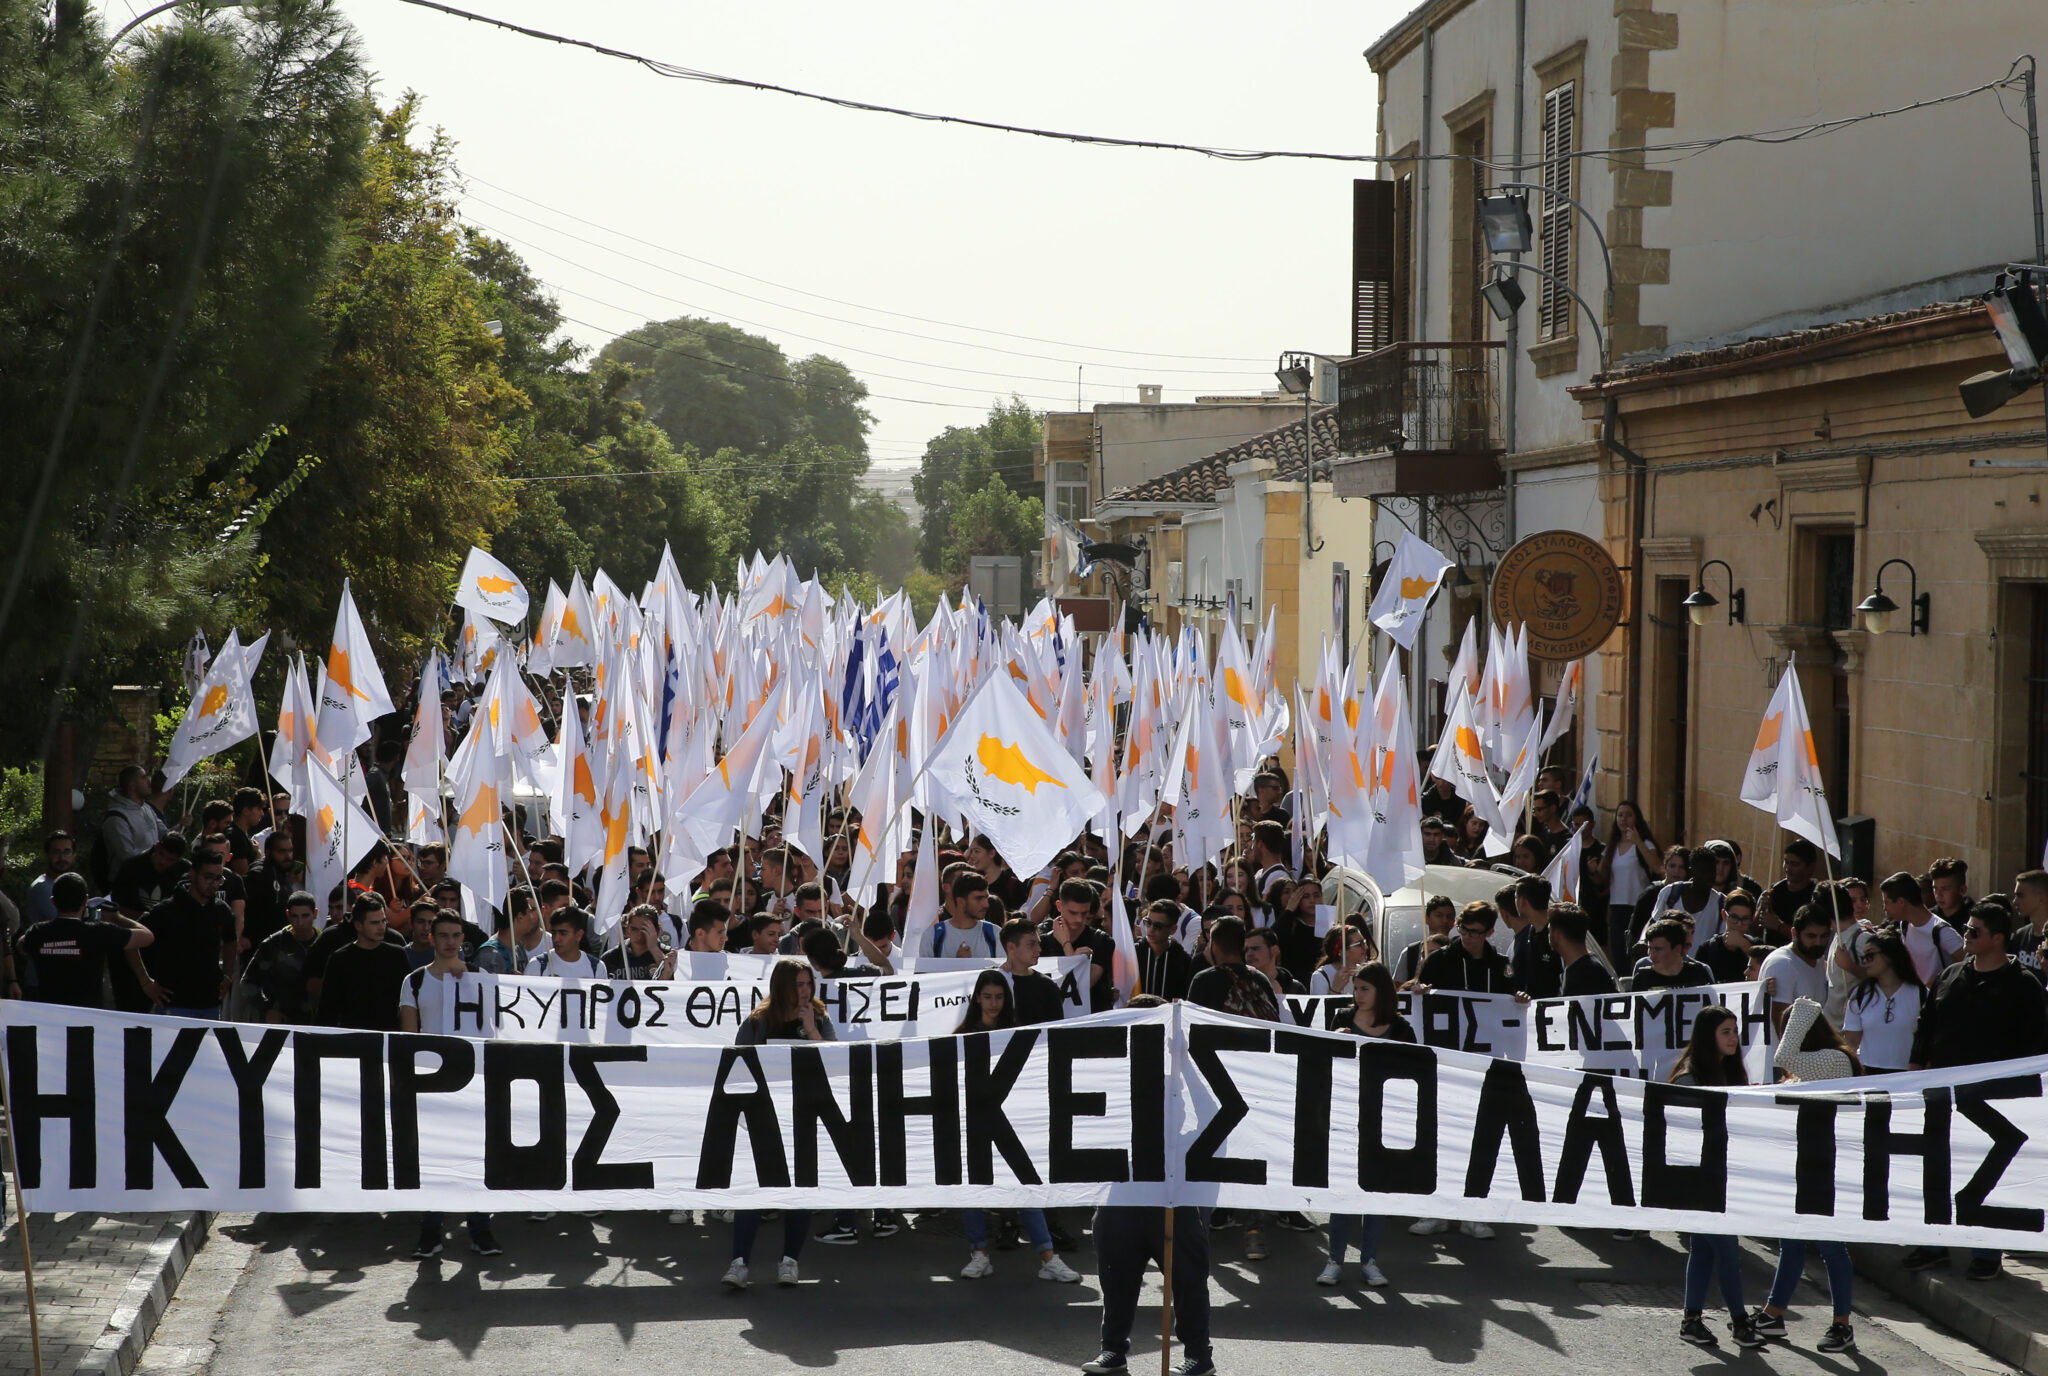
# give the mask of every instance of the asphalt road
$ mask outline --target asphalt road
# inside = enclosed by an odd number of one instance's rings
[[[783,1291],[771,1283],[779,1224],[765,1224],[751,1291],[728,1295],[717,1283],[728,1258],[726,1224],[670,1225],[658,1214],[502,1218],[497,1228],[506,1255],[486,1260],[470,1255],[459,1221],[451,1220],[449,1252],[434,1262],[410,1261],[415,1218],[299,1215],[222,1216],[136,1376],[343,1376],[449,1368],[449,1358],[499,1376],[557,1376],[622,1368],[740,1376],[811,1368],[846,1373],[1069,1372],[1096,1352],[1098,1301],[1087,1237],[1069,1259],[1085,1276],[1078,1286],[1040,1282],[1027,1252],[996,1252],[992,1279],[958,1280],[967,1253],[952,1216],[934,1215],[894,1239],[805,1248],[802,1285]],[[1605,1234],[1502,1227],[1498,1239],[1413,1238],[1395,1224],[1380,1251],[1390,1288],[1365,1290],[1350,1267],[1340,1288],[1314,1286],[1322,1235],[1270,1232],[1271,1258],[1245,1263],[1241,1232],[1218,1233],[1211,1279],[1219,1369],[1225,1373],[1413,1372],[1425,1360],[1520,1373],[1777,1371],[1802,1373],[2004,1371],[1961,1341],[1929,1331],[1881,1295],[1859,1295],[1858,1319],[1859,1353],[1832,1357],[1813,1350],[1827,1323],[1826,1295],[1809,1280],[1794,1301],[1791,1342],[1744,1354],[1728,1340],[1712,1353],[1676,1340],[1683,1257],[1669,1234],[1618,1241]],[[1155,1271],[1144,1300],[1133,1370],[1157,1371],[1159,1295]],[[1751,1304],[1761,1303],[1767,1262],[1756,1252],[1746,1260]]]

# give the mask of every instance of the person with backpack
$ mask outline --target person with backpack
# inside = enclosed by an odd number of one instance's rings
[[[986,917],[989,908],[990,888],[987,878],[970,868],[963,867],[949,881],[943,921],[935,923],[926,939],[923,955],[938,958],[985,958],[999,960],[1002,956],[1000,928]]]

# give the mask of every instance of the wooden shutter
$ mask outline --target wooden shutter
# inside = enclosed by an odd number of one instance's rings
[[[1394,342],[1395,330],[1394,270],[1396,254],[1395,215],[1395,183],[1386,180],[1354,179],[1352,340],[1351,351],[1354,356],[1371,352]]]
[[[1573,284],[1575,210],[1564,197],[1573,196],[1576,140],[1576,81],[1561,84],[1545,93],[1541,134],[1542,184],[1559,195],[1538,196],[1537,212],[1540,222],[1538,267],[1566,285]],[[1550,339],[1573,334],[1575,304],[1567,292],[1547,278],[1539,283],[1539,339]]]

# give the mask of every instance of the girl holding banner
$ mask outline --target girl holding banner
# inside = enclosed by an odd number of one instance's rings
[[[761,1046],[771,1041],[798,1040],[817,1042],[836,1040],[836,1030],[823,1003],[814,997],[814,978],[810,966],[802,960],[788,959],[776,962],[770,973],[769,994],[735,1034],[735,1046]],[[744,1290],[750,1284],[748,1263],[761,1219],[761,1210],[735,1210],[732,1228],[732,1260],[720,1283],[730,1290]],[[793,1287],[799,1282],[798,1259],[810,1228],[810,1209],[783,1209],[782,1214],[784,1241],[777,1273],[778,1286]]]
[[[1685,1281],[1684,1313],[1680,1333],[1682,1340],[1703,1347],[1718,1347],[1718,1339],[1703,1321],[1703,1308],[1710,1279],[1717,1275],[1730,1315],[1733,1338],[1741,1347],[1760,1347],[1765,1342],[1750,1319],[1743,1299],[1738,1240],[1734,1235],[1690,1234]],[[1724,1086],[1747,1084],[1738,1019],[1733,1011],[1721,1006],[1705,1008],[1695,1019],[1690,1042],[1674,1067],[1669,1081],[1677,1085]]]
[[[1415,1044],[1419,1041],[1410,1023],[1397,1011],[1396,993],[1390,971],[1384,963],[1375,959],[1350,972],[1348,981],[1353,1000],[1351,1015],[1335,1030],[1362,1037]],[[1328,1261],[1316,1278],[1317,1285],[1337,1286],[1353,1228],[1357,1229],[1363,1281],[1370,1287],[1382,1287],[1389,1283],[1376,1262],[1377,1246],[1384,1227],[1385,1217],[1334,1213],[1330,1216]]]

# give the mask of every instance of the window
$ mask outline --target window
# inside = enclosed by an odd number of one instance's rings
[[[1068,521],[1078,523],[1090,516],[1088,465],[1085,461],[1057,461],[1053,464],[1054,510],[1056,515]]]
[[[1539,267],[1550,276],[1540,279],[1537,287],[1539,339],[1547,340],[1575,334],[1575,302],[1564,288],[1574,284],[1574,208],[1566,198],[1575,196],[1576,106],[1577,80],[1566,80],[1544,94],[1541,133],[1541,183],[1549,193],[1535,196],[1539,233]]]

